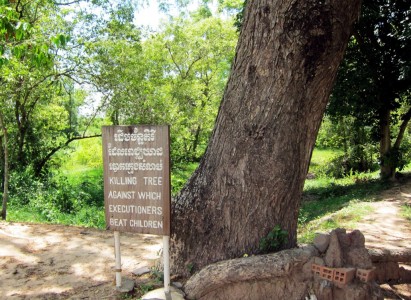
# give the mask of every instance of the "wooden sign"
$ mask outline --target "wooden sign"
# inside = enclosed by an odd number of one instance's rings
[[[170,181],[169,138],[169,126],[157,126],[143,125],[141,126],[103,126],[102,130],[103,142],[104,189],[106,228],[110,230],[125,232],[132,232],[161,235],[170,235]]]

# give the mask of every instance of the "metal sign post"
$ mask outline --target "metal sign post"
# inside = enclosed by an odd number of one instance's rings
[[[121,288],[122,284],[121,277],[121,260],[120,241],[120,232],[118,231],[114,231],[115,251],[115,265],[116,271],[115,269],[116,275],[116,286],[117,288]]]
[[[166,294],[166,295],[170,293],[170,268],[169,249],[169,236],[163,236],[163,250],[164,270],[164,290]]]

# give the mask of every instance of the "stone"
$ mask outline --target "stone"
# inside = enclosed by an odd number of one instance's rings
[[[402,282],[411,282],[411,271],[410,266],[406,265],[400,265],[399,268],[399,276]]]
[[[329,234],[321,233],[317,233],[314,239],[313,243],[316,248],[322,253],[328,248],[330,240],[330,236]]]
[[[394,262],[388,262],[384,264],[384,271],[385,281],[396,280],[398,280],[400,277],[400,269],[398,263]]]
[[[362,232],[358,230],[354,230],[348,234],[348,236],[351,242],[351,248],[365,248],[365,238]]]
[[[182,289],[183,285],[181,282],[172,282],[171,285],[178,289]]]
[[[351,241],[349,237],[346,232],[346,229],[340,228],[332,230],[337,234],[340,246],[340,248],[344,251],[349,248],[350,248],[351,244]]]
[[[150,273],[151,269],[145,266],[143,267],[141,267],[133,271],[132,274],[137,275],[135,276],[140,276],[145,274]]]
[[[368,269],[372,268],[373,265],[368,250],[365,248],[353,248],[348,251],[345,256],[347,265],[352,267],[364,269]]]
[[[319,257],[314,257],[313,260],[314,263],[318,265],[325,266],[325,263],[323,258]]]
[[[344,265],[342,252],[337,234],[335,230],[333,230],[330,235],[330,242],[324,258],[324,259],[326,266],[334,268],[339,268],[344,266],[342,265]]]
[[[170,287],[170,292],[167,296],[164,290],[164,288],[160,288],[155,290],[153,290],[147,293],[141,297],[141,300],[184,300],[184,293],[180,290],[171,286]]]
[[[322,280],[319,284],[319,286],[317,294],[317,298],[321,300],[333,300],[333,286],[331,282],[324,280]]]
[[[133,291],[135,285],[135,281],[131,279],[124,277],[122,277],[121,281],[121,285],[120,287],[116,287],[116,290],[122,293],[128,293],[132,291]]]

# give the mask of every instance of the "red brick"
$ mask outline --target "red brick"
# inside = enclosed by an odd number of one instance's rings
[[[335,269],[334,270],[333,281],[338,284],[340,285],[344,285],[347,284],[352,281],[356,273],[356,269],[354,268],[337,268]]]
[[[371,268],[373,269],[357,269],[356,273],[356,277],[361,281],[366,283],[372,281],[374,278],[374,274],[375,268]]]
[[[324,266],[313,264],[312,263],[312,267],[311,269],[314,274],[315,275],[319,276],[321,275],[322,267]]]
[[[332,281],[334,276],[334,270],[333,268],[323,267],[322,266],[322,270],[320,276],[320,277],[327,280]]]
[[[331,281],[333,280],[334,273],[334,269],[332,268],[327,267],[319,265],[313,264],[312,265],[312,271],[313,271],[315,275],[319,276],[321,278]]]

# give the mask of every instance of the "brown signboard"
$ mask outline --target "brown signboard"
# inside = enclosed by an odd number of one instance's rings
[[[124,232],[131,232],[161,235],[170,235],[170,191],[169,126],[160,126],[141,125],[137,126],[103,126],[102,130],[103,142],[104,189],[106,229]]]

